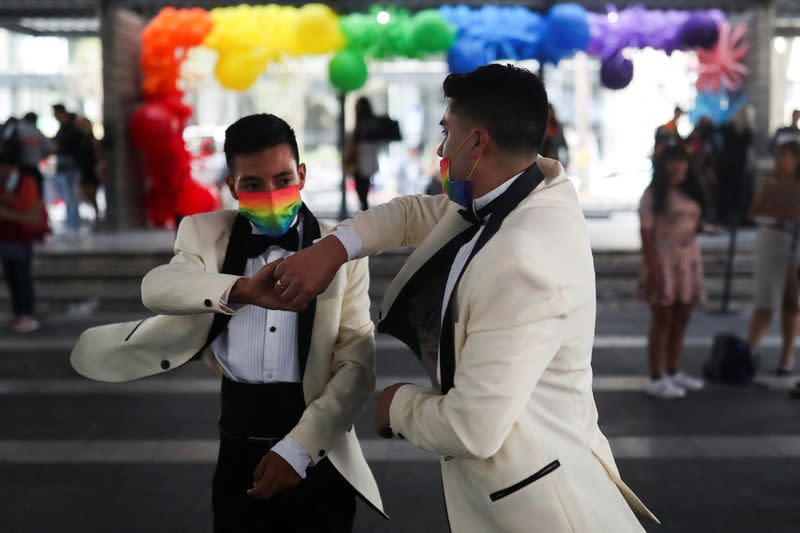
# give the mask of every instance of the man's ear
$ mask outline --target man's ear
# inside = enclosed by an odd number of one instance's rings
[[[226,177],[226,183],[233,198],[238,201],[238,194],[235,187],[235,178],[229,174]]]
[[[490,141],[490,136],[488,130],[485,128],[479,128],[475,130],[476,134],[474,136],[475,140],[473,142],[472,147],[472,151],[473,157],[477,157],[485,153],[486,148]]]
[[[307,171],[306,167],[304,163],[302,163],[298,165],[298,170],[297,170],[300,188],[301,191],[304,188],[305,184],[306,171]]]

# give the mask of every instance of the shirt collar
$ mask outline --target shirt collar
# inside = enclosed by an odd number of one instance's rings
[[[481,209],[486,206],[505,192],[524,172],[523,171],[504,182],[493,190],[478,198],[474,199],[473,204],[473,208],[476,213]]]

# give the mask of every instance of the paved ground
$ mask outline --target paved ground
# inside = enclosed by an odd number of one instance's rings
[[[218,383],[201,365],[191,365],[159,378],[123,385],[96,384],[73,376],[66,362],[70,345],[81,329],[94,323],[131,317],[119,315],[86,318],[51,317],[36,338],[0,335],[0,532],[201,532],[210,531],[209,489],[216,453],[215,428]],[[596,396],[603,428],[612,443],[623,477],[662,520],[662,527],[646,526],[649,532],[795,532],[800,519],[797,490],[800,485],[800,403],[787,399],[787,383],[765,376],[760,385],[745,389],[712,388],[676,402],[658,402],[645,397],[638,391],[645,378],[644,340],[648,316],[642,311],[600,311],[594,360]],[[400,442],[378,440],[370,430],[374,407],[371,402],[356,428],[379,483],[392,521],[387,523],[362,505],[357,516],[357,532],[446,532],[437,459]],[[745,324],[744,315],[718,316],[698,313],[687,340],[686,367],[697,373],[708,351],[711,333],[724,330],[741,331]],[[400,379],[423,380],[410,354],[390,338],[380,337],[378,358],[379,386]],[[777,337],[773,331],[765,351],[765,369],[775,367]]]

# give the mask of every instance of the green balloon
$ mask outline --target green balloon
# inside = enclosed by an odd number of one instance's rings
[[[328,68],[329,79],[333,86],[343,92],[349,92],[361,88],[366,82],[368,75],[367,65],[362,54],[352,50],[346,49],[336,53],[329,63]]]
[[[455,28],[436,10],[429,9],[420,12],[413,17],[413,22],[412,38],[415,45],[418,50],[424,53],[431,53],[446,52],[452,45],[455,39]]]
[[[363,53],[370,48],[374,41],[379,30],[377,22],[374,17],[363,14],[355,13],[340,18],[340,29],[345,36],[347,41],[347,48],[359,51]]]

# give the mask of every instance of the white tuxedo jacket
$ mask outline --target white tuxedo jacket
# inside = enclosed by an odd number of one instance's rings
[[[413,246],[415,250],[385,293],[378,330],[396,334],[413,348],[432,377],[434,388],[405,385],[398,390],[390,409],[391,428],[417,446],[439,454],[449,521],[454,532],[626,533],[643,531],[634,513],[658,521],[620,478],[609,444],[598,426],[598,414],[593,396],[591,360],[596,308],[594,267],[588,233],[577,195],[559,162],[539,157],[537,164],[545,179],[506,216],[496,234],[472,257],[456,289],[452,307],[455,369],[453,387],[444,396],[435,382],[442,289],[425,294],[431,287],[443,287],[451,265],[432,265],[432,258],[451,239],[470,225],[458,213],[458,206],[443,196],[406,196],[364,212],[347,223],[364,239],[364,256],[402,246]]]
[[[155,268],[145,276],[142,285],[142,301],[152,311],[159,314],[141,321],[106,325],[89,329],[82,334],[71,355],[71,364],[77,372],[91,379],[109,382],[123,382],[161,373],[179,367],[197,356],[221,373],[210,349],[210,333],[226,312],[219,305],[222,296],[238,276],[220,273],[223,263],[235,255],[228,245],[236,214],[235,210],[189,216],[181,222],[175,243],[175,255],[169,264]],[[367,261],[356,261],[342,267],[327,290],[299,318],[300,353],[305,367],[302,383],[307,406],[301,420],[288,434],[308,451],[314,464],[326,457],[369,504],[383,513],[381,498],[375,481],[358,442],[353,425],[374,389],[374,333],[369,311],[369,274]],[[312,234],[307,217],[304,230],[304,245]],[[326,234],[332,228],[320,225]]]

